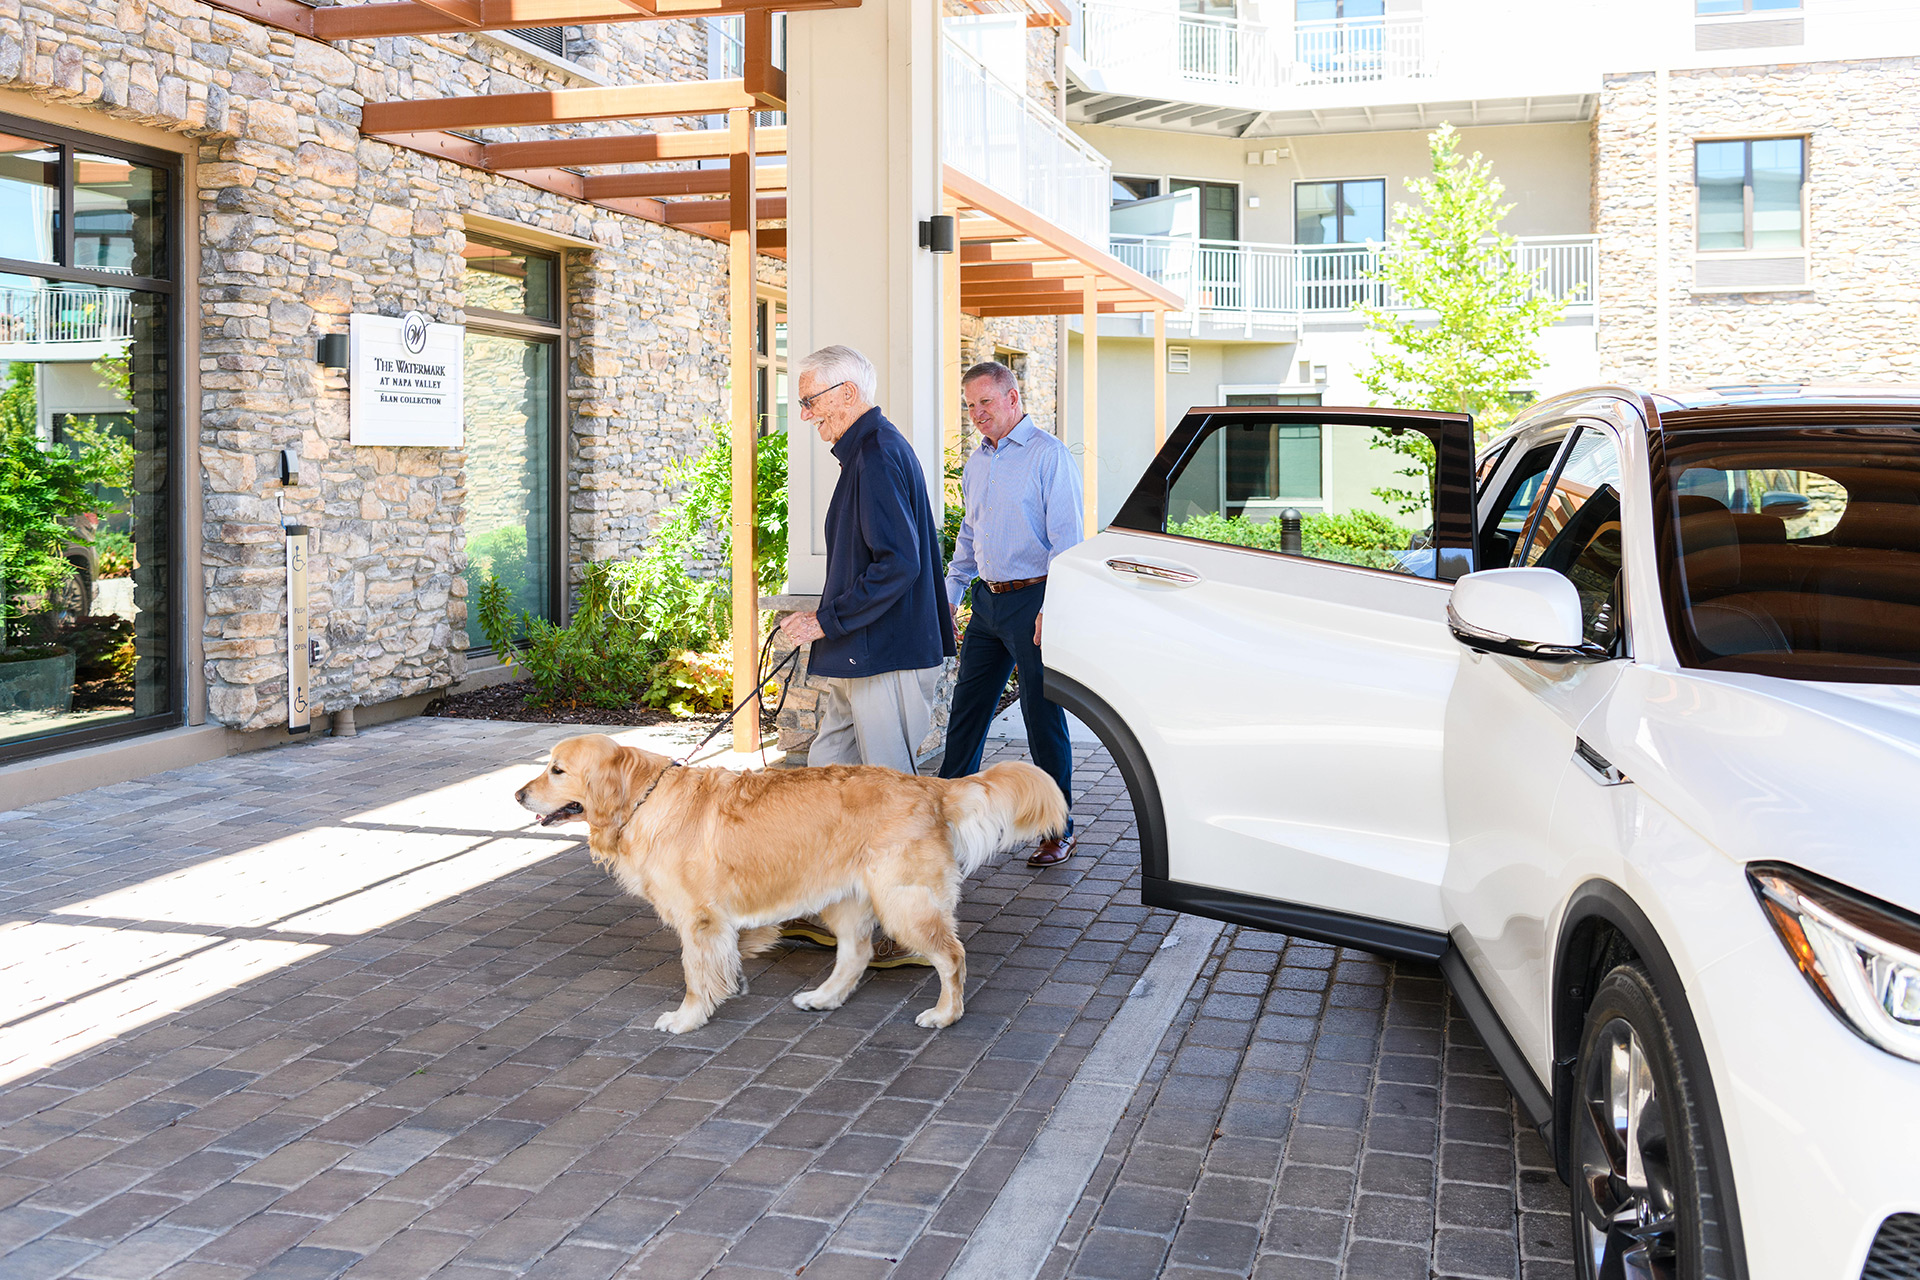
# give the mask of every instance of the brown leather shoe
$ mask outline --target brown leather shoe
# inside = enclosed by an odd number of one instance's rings
[[[931,967],[930,961],[923,956],[906,948],[890,937],[883,934],[876,941],[869,968],[884,969],[907,966]]]
[[[1028,858],[1029,867],[1042,868],[1057,865],[1069,859],[1073,854],[1076,838],[1071,834],[1063,836],[1050,838],[1043,840],[1033,855]]]

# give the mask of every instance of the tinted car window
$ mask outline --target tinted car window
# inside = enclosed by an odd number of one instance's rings
[[[1521,566],[1549,568],[1568,576],[1579,592],[1586,638],[1610,646],[1618,633],[1620,616],[1619,592],[1623,557],[1621,536],[1620,461],[1617,445],[1604,429],[1582,427],[1564,456],[1551,485],[1534,505],[1518,562]]]
[[[1190,450],[1169,485],[1165,533],[1420,577],[1434,577],[1436,560],[1430,545],[1434,503],[1429,466],[1419,453],[1426,436],[1367,425],[1313,422],[1295,418],[1283,421],[1225,421],[1209,428]],[[1300,516],[1296,530],[1287,513]]]
[[[1920,427],[1857,427],[1669,435],[1662,486],[1674,536],[1660,541],[1677,646],[1688,665],[1823,680],[1920,683]]]
[[[1487,512],[1480,531],[1480,568],[1504,568],[1511,564],[1514,550],[1566,437],[1566,430],[1562,428],[1543,435],[1535,435],[1511,447],[1526,450],[1504,477],[1481,475],[1482,484],[1494,479],[1501,485],[1492,505],[1482,508]]]

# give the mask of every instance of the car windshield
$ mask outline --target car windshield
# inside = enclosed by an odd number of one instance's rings
[[[1666,438],[1665,487],[1675,537],[1661,540],[1677,647],[1687,665],[1815,680],[1920,684],[1920,426],[1848,427],[1670,433]]]

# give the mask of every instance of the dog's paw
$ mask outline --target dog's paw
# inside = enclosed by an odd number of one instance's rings
[[[936,1007],[927,1009],[915,1017],[916,1024],[922,1028],[937,1029],[947,1027],[957,1020],[957,1016],[950,1018],[942,1016]]]
[[[678,1035],[695,1030],[705,1025],[708,1019],[683,1009],[678,1009],[662,1015],[655,1021],[654,1028]]]
[[[836,1009],[844,1003],[844,998],[835,998],[822,987],[809,991],[798,992],[792,998],[794,1005],[799,1008],[809,1010],[827,1010]]]

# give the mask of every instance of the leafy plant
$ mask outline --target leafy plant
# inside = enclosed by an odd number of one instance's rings
[[[1539,333],[1558,319],[1568,302],[1535,294],[1538,274],[1518,264],[1514,239],[1497,228],[1514,206],[1500,203],[1505,188],[1478,152],[1462,158],[1453,126],[1445,125],[1428,136],[1431,176],[1407,183],[1418,204],[1395,203],[1396,248],[1368,275],[1429,321],[1364,302],[1355,304],[1378,339],[1359,377],[1379,403],[1475,415],[1482,432],[1491,432],[1512,415],[1511,391],[1528,382],[1546,362],[1535,346]],[[1432,442],[1416,431],[1381,437],[1375,446],[1404,456],[1408,465],[1398,473],[1415,482],[1407,487],[1376,489],[1376,495],[1404,513],[1428,506],[1434,462]]]
[[[689,650],[674,650],[654,665],[644,700],[647,705],[666,709],[679,717],[706,712],[719,712],[731,709],[732,695],[731,654],[699,653]]]
[[[1340,514],[1311,513],[1302,518],[1300,554],[1313,558],[1374,568],[1395,569],[1401,565],[1397,553],[1408,551],[1416,535],[1375,511],[1355,510]],[[1279,520],[1259,522],[1207,512],[1167,526],[1169,533],[1220,543],[1274,551],[1282,550],[1283,527]]]
[[[95,534],[93,544],[97,559],[96,580],[131,577],[136,567],[134,542],[128,534],[111,530],[103,530]]]
[[[528,700],[536,705],[621,707],[645,692],[656,653],[634,623],[624,621],[611,611],[611,565],[601,561],[588,566],[582,583],[580,603],[571,622],[564,627],[512,607],[512,597],[497,577],[488,577],[474,604],[483,635],[509,665],[523,668],[535,692]],[[525,636],[516,648],[516,634]]]
[[[497,579],[512,601],[523,604],[534,603],[529,593],[528,544],[526,529],[523,524],[509,524],[489,531],[471,539],[468,544],[468,579],[479,591],[489,579]]]
[[[67,559],[67,547],[89,541],[76,527],[76,516],[110,514],[118,509],[98,489],[124,489],[132,483],[133,445],[88,421],[70,426],[71,448],[50,447],[39,439],[34,365],[16,362],[9,365],[9,381],[0,391],[0,585],[0,622],[9,622],[24,612],[19,602],[23,595],[52,595],[74,572]]]

